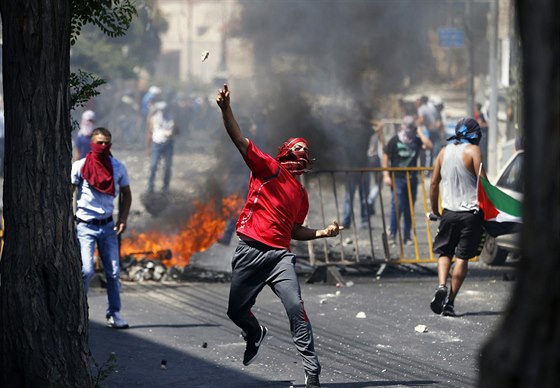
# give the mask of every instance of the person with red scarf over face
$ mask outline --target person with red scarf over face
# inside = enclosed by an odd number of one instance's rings
[[[107,326],[119,329],[129,328],[128,324],[121,316],[120,283],[120,261],[118,235],[124,232],[131,204],[131,193],[127,171],[124,165],[110,154],[111,142],[111,132],[104,128],[97,128],[92,131],[91,142],[91,150],[84,158],[72,163],[71,181],[73,193],[77,188],[76,230],[80,246],[82,262],[82,274],[86,295],[95,271],[94,264],[94,252],[97,245],[106,276],[107,284],[108,305],[106,313]],[[114,200],[121,192],[122,197],[119,202],[118,217],[115,223],[113,219]]]
[[[251,171],[247,199],[236,225],[239,242],[232,260],[232,275],[227,315],[242,330],[247,343],[243,361],[243,365],[249,365],[256,359],[261,345],[269,330],[260,323],[251,311],[259,292],[267,285],[279,296],[288,316],[293,340],[303,361],[307,387],[320,387],[319,378],[321,367],[315,350],[311,325],[305,310],[295,269],[295,255],[290,250],[290,239],[304,240],[338,236],[340,228],[336,221],[323,229],[313,229],[302,226],[309,208],[307,192],[295,177],[308,171],[310,164],[308,141],[299,137],[289,139],[279,147],[276,159],[264,153],[251,141],[244,137],[232,112],[228,87],[224,84],[224,89],[220,89],[216,101],[221,110],[226,131]]]

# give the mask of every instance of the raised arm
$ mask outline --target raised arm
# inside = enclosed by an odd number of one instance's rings
[[[248,139],[244,137],[238,124],[234,117],[230,103],[230,92],[226,83],[223,89],[220,89],[217,96],[216,101],[222,112],[222,116],[225,128],[228,134],[235,145],[243,156],[246,157],[249,143]]]

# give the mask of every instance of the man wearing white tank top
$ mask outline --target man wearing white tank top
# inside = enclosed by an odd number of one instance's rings
[[[440,151],[435,161],[430,189],[430,198],[433,215],[441,218],[437,233],[434,240],[433,249],[434,253],[439,255],[438,260],[438,286],[430,305],[433,312],[447,316],[456,316],[454,308],[455,298],[467,275],[468,269],[468,260],[480,254],[483,231],[482,224],[482,215],[479,211],[477,197],[477,178],[479,171],[481,176],[486,178],[486,174],[482,166],[481,151],[478,145],[482,136],[481,130],[476,120],[469,118],[463,118],[456,124],[455,135],[447,139],[452,142]],[[450,289],[446,286],[451,267],[453,257],[457,258],[451,273]],[[441,185],[441,206],[444,211],[440,214],[439,201],[440,187]]]

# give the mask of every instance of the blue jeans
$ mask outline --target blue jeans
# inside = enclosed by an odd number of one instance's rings
[[[154,192],[154,183],[159,160],[163,158],[164,164],[164,171],[162,192],[168,191],[171,177],[171,170],[173,154],[173,140],[168,141],[160,144],[156,143],[152,143],[151,157],[150,162],[150,170],[147,190],[150,192]]]
[[[441,148],[442,144],[442,137],[438,130],[433,130],[435,131],[430,131],[429,136],[429,138],[432,143],[432,149],[427,151],[427,152],[430,157],[429,163],[426,163],[426,167],[430,167],[433,166]]]
[[[398,205],[399,215],[398,213],[399,221],[402,214],[404,217],[404,224],[403,235],[404,241],[410,240],[411,224],[412,226],[407,184],[406,177],[395,177],[395,181],[396,193],[393,193],[392,200],[390,234],[392,239],[396,236],[397,226],[397,222],[396,205]],[[417,190],[417,185],[418,181],[416,176],[410,176],[410,185],[413,207],[416,200]],[[395,196],[397,200],[397,204],[395,204]]]
[[[106,275],[108,303],[107,314],[110,315],[115,312],[119,312],[121,308],[120,291],[120,262],[118,241],[113,221],[101,226],[92,225],[81,222],[77,224],[77,235],[79,242],[82,261],[82,276],[86,294],[95,271],[94,264],[94,254],[96,243],[98,248],[101,261]]]
[[[359,192],[360,204],[360,212],[362,224],[367,224],[369,217],[369,211],[367,199],[368,199],[370,182],[370,174],[366,172],[362,173],[349,173],[347,177],[346,186],[345,199],[344,199],[342,223],[345,227],[349,227],[352,219],[354,195],[357,187]]]

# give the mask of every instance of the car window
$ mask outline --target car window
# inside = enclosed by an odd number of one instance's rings
[[[524,191],[523,171],[522,170],[524,153],[519,153],[512,161],[505,170],[504,172],[497,182],[497,186],[511,190],[519,193],[523,193]]]

